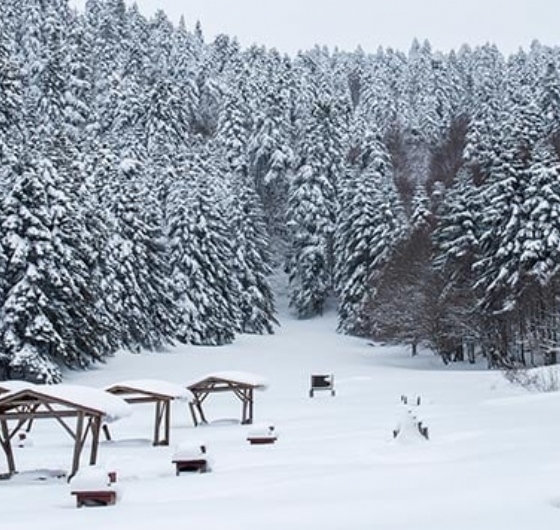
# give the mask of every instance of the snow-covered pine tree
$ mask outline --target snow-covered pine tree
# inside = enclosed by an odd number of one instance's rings
[[[115,223],[109,240],[106,260],[112,275],[107,281],[113,282],[111,303],[118,318],[123,335],[123,343],[129,348],[159,349],[172,341],[177,318],[178,309],[172,296],[167,250],[161,225],[154,223],[154,218],[161,218],[147,210],[145,166],[137,159],[124,157],[119,162],[117,178],[117,189],[113,199],[112,209]]]
[[[258,111],[256,122],[248,142],[249,156],[249,172],[262,203],[268,223],[268,229],[271,233],[281,236],[285,236],[285,213],[288,190],[288,177],[293,161],[293,154],[290,146],[289,109],[289,103],[286,92],[277,82],[273,85],[274,75],[271,76],[262,107]]]
[[[344,333],[364,334],[364,305],[370,288],[369,283],[373,274],[379,273],[386,264],[403,234],[404,219],[402,210],[396,201],[388,204],[386,199],[395,200],[384,195],[389,190],[393,175],[388,153],[377,132],[365,129],[363,124],[358,129],[361,133],[361,145],[354,146],[349,173],[341,185],[340,195],[341,197],[337,222],[335,250],[336,264],[336,281],[339,298],[338,316],[339,320],[338,329]]]
[[[337,187],[343,172],[343,139],[346,133],[344,129],[343,110],[338,102],[333,98],[327,85],[319,82],[318,85],[311,84],[312,103],[311,112],[307,119],[304,136],[299,151],[299,166],[290,183],[287,217],[290,245],[288,267],[291,292],[290,303],[300,318],[306,318],[322,314],[326,300],[332,294],[333,282],[333,252],[337,199]]]
[[[215,173],[216,169],[195,157],[184,169],[181,177],[172,184],[169,203],[168,234],[172,289],[180,311],[176,334],[177,339],[185,343],[203,345],[219,345],[232,342],[239,329],[239,289],[233,269],[233,248],[224,207],[224,193],[220,179]]]
[[[95,296],[90,274],[88,237],[77,205],[69,194],[70,188],[69,175],[57,171],[48,158],[34,152],[34,157],[22,161],[12,169],[9,192],[3,200],[2,217],[2,244],[7,261],[4,273],[5,285],[0,313],[2,349],[9,359],[9,376],[45,382],[59,382],[61,375],[58,365],[82,368],[105,357],[108,352],[103,347],[103,328],[94,309]]]
[[[233,88],[225,100],[218,128],[218,140],[227,168],[231,196],[227,209],[230,219],[231,235],[234,250],[232,267],[239,285],[240,330],[246,333],[273,333],[273,326],[278,324],[276,319],[274,298],[269,279],[272,272],[269,240],[261,204],[248,174],[247,140],[250,124],[244,98],[245,88],[243,80],[240,76],[238,86]]]
[[[230,210],[232,236],[234,253],[233,258],[233,271],[239,284],[239,296],[238,303],[240,314],[240,330],[245,333],[274,333],[274,325],[279,325],[275,315],[275,307],[274,296],[269,279],[272,271],[267,232],[261,207],[257,196],[248,181],[247,177],[237,174],[232,183],[232,199],[229,206]]]
[[[19,70],[13,58],[12,49],[5,33],[0,28],[0,169],[6,161],[10,149],[16,146],[20,143],[22,138],[21,121],[22,117],[21,108],[22,103],[21,94],[21,78]]]

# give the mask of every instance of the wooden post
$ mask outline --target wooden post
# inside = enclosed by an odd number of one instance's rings
[[[73,477],[79,469],[80,459],[83,443],[84,419],[84,413],[80,411],[77,416],[77,420],[75,436],[75,441],[73,457],[71,473],[69,479]]]
[[[190,400],[188,404],[194,426],[198,426],[198,420],[196,416],[196,411],[194,405]]]
[[[160,410],[161,406],[160,400],[156,401],[155,412],[155,417],[154,438],[153,445],[155,446],[159,445],[159,435],[161,419],[161,414]]]
[[[1,427],[1,434],[0,438],[1,444],[6,455],[9,475],[13,475],[16,471],[15,462],[7,421],[6,419],[0,421]]]
[[[90,422],[93,422],[92,427],[92,439],[90,457],[90,465],[95,465],[97,458],[100,434],[101,427],[101,423],[102,419],[101,416],[98,416],[90,418]]]
[[[202,406],[202,401],[198,399],[198,396],[197,396],[195,404],[198,411],[201,422],[202,423],[208,423],[203,411]]]
[[[112,440],[109,428],[107,424],[103,424],[102,429],[104,434],[107,441],[111,441]]]
[[[253,388],[248,389],[249,409],[249,423],[253,424],[253,405],[254,401],[253,399],[254,393]]]
[[[169,445],[170,441],[170,437],[171,409],[171,402],[170,400],[166,400],[165,405],[165,445]]]

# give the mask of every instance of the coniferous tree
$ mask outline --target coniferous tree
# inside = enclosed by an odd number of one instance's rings
[[[364,306],[368,293],[370,280],[373,274],[380,272],[402,235],[402,216],[399,220],[398,203],[388,204],[385,193],[392,178],[392,170],[387,152],[377,135],[373,131],[365,134],[362,145],[356,147],[354,166],[343,185],[337,223],[335,254],[337,259],[336,268],[336,277],[339,294],[339,330],[359,334],[364,334]]]
[[[178,180],[171,191],[168,224],[168,231],[171,273],[174,295],[180,311],[176,335],[181,342],[203,345],[218,345],[232,342],[239,329],[239,287],[232,269],[233,259],[233,248],[223,209],[223,195],[218,185],[208,186],[209,173],[213,168],[203,164],[195,158],[185,169],[185,179]]]
[[[171,294],[167,251],[161,226],[153,222],[153,218],[147,210],[146,195],[142,187],[145,182],[144,167],[140,161],[132,158],[124,158],[119,163],[117,179],[118,188],[112,206],[114,225],[109,242],[109,262],[113,276],[110,281],[114,283],[112,302],[116,309],[123,336],[123,344],[133,349],[140,347],[151,349],[158,349],[171,341],[175,327],[177,309]]]

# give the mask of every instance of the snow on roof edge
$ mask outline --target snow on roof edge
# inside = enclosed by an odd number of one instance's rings
[[[133,412],[131,406],[122,399],[107,392],[96,388],[84,386],[66,384],[40,385],[28,384],[17,389],[11,390],[6,393],[0,394],[0,401],[8,400],[13,396],[21,392],[28,390],[49,397],[61,400],[77,406],[87,408],[104,414],[104,421],[109,423],[130,415]]]
[[[238,371],[221,371],[209,373],[189,382],[186,387],[189,387],[207,379],[212,378],[222,379],[244,384],[248,384],[258,388],[264,389],[268,387],[268,381],[262,376],[250,372]]]
[[[111,388],[120,387],[130,388],[132,390],[136,390],[140,393],[144,392],[161,395],[175,399],[182,400],[191,399],[193,396],[191,392],[185,387],[179,384],[157,379],[140,379],[136,380],[130,380],[118,382],[105,387],[104,391],[110,391]]]

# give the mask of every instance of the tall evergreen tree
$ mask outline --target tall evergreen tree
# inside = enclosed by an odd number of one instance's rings
[[[208,174],[213,169],[196,159],[185,170],[185,177],[175,182],[171,192],[168,225],[169,250],[173,290],[180,312],[176,335],[181,342],[204,345],[218,345],[232,342],[239,329],[239,289],[233,269],[233,248],[223,209],[223,195],[217,183],[207,185],[215,175]]]

